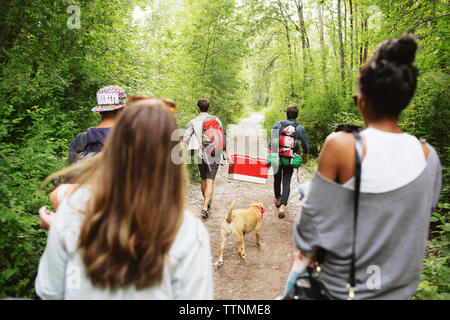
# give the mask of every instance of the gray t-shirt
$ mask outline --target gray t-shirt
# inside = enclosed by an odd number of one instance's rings
[[[414,294],[420,280],[429,230],[430,216],[439,199],[442,181],[441,166],[436,151],[428,144],[430,151],[428,162],[423,172],[409,184],[389,192],[379,193],[361,193],[360,197],[356,241],[356,281],[357,287],[355,299],[406,299]],[[311,183],[309,194],[302,206],[302,211],[294,223],[294,239],[298,248],[303,251],[315,251],[320,247],[327,251],[320,278],[332,297],[338,299],[346,299],[348,295],[347,285],[349,277],[353,231],[353,202],[354,192],[321,176],[317,171]]]

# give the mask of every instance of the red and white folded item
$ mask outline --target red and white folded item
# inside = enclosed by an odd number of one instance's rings
[[[228,179],[250,182],[264,184],[267,182],[268,172],[268,164],[266,159],[258,158],[252,158],[248,156],[240,155],[231,155],[232,161],[229,166],[228,175]]]

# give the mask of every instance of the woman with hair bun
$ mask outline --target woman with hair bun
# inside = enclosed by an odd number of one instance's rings
[[[355,103],[363,117],[366,129],[360,132],[363,144],[363,154],[358,217],[355,234],[353,230],[354,209],[355,137],[352,133],[342,132],[333,133],[326,140],[319,158],[318,168],[310,187],[309,193],[302,203],[302,212],[295,222],[294,237],[297,246],[302,253],[301,257],[309,257],[319,249],[326,254],[319,278],[331,299],[345,299],[350,296],[347,284],[349,280],[353,238],[354,233],[356,238],[355,256],[356,288],[354,299],[406,299],[414,294],[420,279],[425,252],[431,214],[438,201],[441,187],[441,165],[435,149],[425,142],[400,130],[398,123],[399,115],[413,97],[416,88],[418,71],[413,65],[417,44],[412,35],[405,35],[399,38],[382,42],[371,59],[362,67],[358,76],[358,95],[354,97]]]

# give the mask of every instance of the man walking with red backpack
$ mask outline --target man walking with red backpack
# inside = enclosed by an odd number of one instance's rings
[[[195,153],[201,178],[202,179],[201,188],[204,199],[203,207],[201,213],[202,217],[206,219],[209,215],[208,211],[211,205],[215,177],[217,173],[224,151],[226,151],[226,143],[225,136],[222,124],[219,118],[208,114],[209,102],[205,99],[200,99],[197,103],[198,116],[190,121],[183,137],[184,142],[189,144],[188,150]]]

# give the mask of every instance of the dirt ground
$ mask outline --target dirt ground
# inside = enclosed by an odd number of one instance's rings
[[[286,217],[282,219],[278,218],[277,210],[273,202],[273,175],[271,170],[266,184],[259,184],[232,180],[228,180],[228,166],[225,162],[219,169],[216,178],[213,199],[209,218],[203,221],[209,232],[214,268],[214,299],[248,300],[257,299],[273,299],[282,294],[291,268],[296,250],[293,240],[293,224],[295,217],[300,211],[300,203],[297,189],[299,184],[295,170],[291,184],[291,193],[286,211]],[[241,260],[237,253],[237,243],[233,236],[228,237],[224,251],[224,263],[220,268],[216,265],[220,244],[220,227],[225,218],[228,208],[233,200],[237,200],[234,208],[247,207],[256,202],[262,202],[266,209],[261,229],[261,248],[256,247],[255,232],[247,234],[245,238],[246,254],[246,260]],[[257,154],[261,157],[267,157],[266,136],[262,128],[263,115],[254,114],[247,118],[242,120],[236,125],[231,125],[227,132],[229,153],[248,154],[254,158]],[[187,193],[187,201],[191,210],[200,217],[203,198],[199,184],[192,184]],[[299,169],[299,182],[303,183],[312,177],[308,174]],[[249,137],[246,149],[244,136]]]

